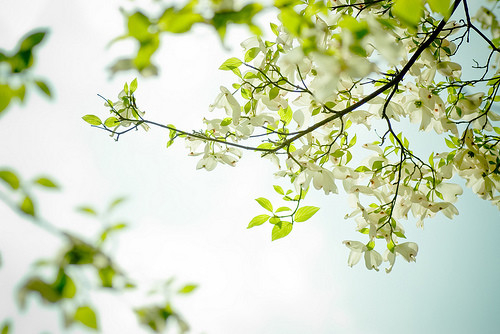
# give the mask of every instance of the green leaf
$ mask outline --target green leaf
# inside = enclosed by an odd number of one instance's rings
[[[11,188],[15,190],[19,188],[20,184],[20,182],[17,176],[14,172],[7,170],[0,170],[0,179],[1,179],[8,184]]]
[[[137,78],[134,78],[130,84],[130,93],[134,93],[136,90],[138,86]]]
[[[455,149],[456,147],[453,142],[445,138],[446,145],[450,148]]]
[[[383,166],[383,161],[377,160],[373,162],[372,166],[372,170],[380,170]]]
[[[8,320],[7,320],[3,322],[3,326],[2,326],[0,334],[8,334],[10,330],[11,324],[11,322],[9,318]]]
[[[263,143],[257,146],[257,148],[270,150],[271,149],[274,147],[273,143],[265,142],[267,143]]]
[[[432,11],[442,14],[445,19],[448,19],[450,15],[452,7],[451,6],[451,0],[427,0]]]
[[[420,21],[424,13],[424,9],[422,0],[397,0],[392,7],[392,13],[405,23],[406,23],[414,27],[416,27]]]
[[[261,225],[267,221],[270,217],[270,216],[266,214],[262,214],[262,215],[255,216],[250,222],[247,228],[252,228],[252,227]]]
[[[50,89],[47,84],[43,81],[39,80],[35,80],[35,83],[42,92],[49,97],[53,97],[52,96]]]
[[[280,91],[281,90],[277,87],[274,87],[270,89],[269,95],[269,99],[272,100],[277,97]]]
[[[345,153],[343,150],[339,149],[338,149],[332,153],[331,154],[333,157],[338,158],[342,157]]]
[[[0,113],[8,107],[10,103],[13,96],[13,91],[10,87],[9,85],[0,84]]]
[[[133,64],[140,72],[144,76],[150,76],[158,74],[158,70],[156,66],[151,63],[151,58],[158,48],[160,43],[159,36],[157,32],[155,35],[151,35],[147,40],[141,41],[140,46],[135,58],[132,60]]]
[[[30,197],[26,195],[23,200],[19,206],[19,209],[25,213],[32,216],[35,216],[35,211],[33,203]]]
[[[350,141],[348,146],[351,147],[352,147],[356,144],[357,138],[355,134],[354,136]]]
[[[272,241],[282,238],[288,235],[292,230],[293,226],[290,222],[282,221],[276,224],[275,224],[272,230]]]
[[[291,8],[285,7],[281,9],[279,17],[280,20],[287,31],[296,36],[300,36],[305,19]]]
[[[51,303],[55,303],[61,300],[62,296],[60,292],[55,289],[44,281],[38,277],[33,277],[28,280],[22,287],[19,291],[18,296],[18,300],[22,310],[25,306],[26,300],[26,296],[31,292],[38,292],[43,300]]]
[[[109,212],[113,210],[114,208],[123,203],[126,199],[126,197],[119,197],[115,199],[109,204],[108,210]]]
[[[239,67],[242,63],[242,61],[237,58],[235,58],[233,57],[226,60],[219,68],[221,70],[232,70]]]
[[[178,291],[179,294],[188,294],[194,291],[198,286],[195,284],[188,284],[186,285],[185,285],[180,289]]]
[[[44,187],[50,188],[54,188],[58,189],[60,187],[51,180],[45,177],[41,177],[36,180],[33,182]]]
[[[405,238],[406,240],[406,237],[403,233],[399,231],[396,231],[392,233],[396,234],[395,235],[401,238]]]
[[[127,228],[128,225],[125,223],[117,223],[115,224],[110,227],[109,228],[110,231],[120,230],[126,228]]]
[[[281,186],[277,185],[273,185],[274,190],[279,194],[282,195],[284,195],[284,192]]]
[[[129,16],[127,24],[128,30],[128,35],[140,41],[145,41],[150,38],[151,34],[149,31],[150,22],[149,18],[145,15],[138,11]]]
[[[221,40],[223,41],[225,36],[228,24],[232,23],[239,24],[244,24],[248,26],[251,31],[254,35],[261,35],[260,29],[252,23],[253,17],[263,9],[263,5],[256,3],[249,3],[242,8],[238,11],[234,11],[227,9],[223,9],[214,13],[212,20],[208,23],[212,24],[218,33]]]
[[[270,23],[270,26],[273,33],[277,36],[279,35],[279,33],[278,26],[276,24],[272,23]]]
[[[165,307],[153,306],[134,309],[134,313],[135,312],[139,319],[139,323],[148,327],[156,333],[160,333],[164,331],[166,324],[167,319],[173,314],[169,305]]]
[[[275,224],[277,224],[281,222],[281,219],[279,217],[275,216],[273,216],[273,217],[269,219],[269,222],[274,225]]]
[[[96,216],[97,216],[97,212],[92,208],[88,206],[81,206],[77,208],[77,211],[91,215]]]
[[[394,253],[395,244],[394,243],[391,239],[387,244],[387,246],[388,250]]]
[[[197,1],[190,1],[183,9],[177,10],[173,7],[167,8],[163,13],[158,22],[158,27],[163,31],[167,31],[173,33],[184,33],[189,31],[195,23],[202,22],[204,21],[203,16],[193,11],[193,6]]]
[[[277,213],[285,211],[292,211],[291,208],[282,206],[283,207],[279,207],[275,212]]]
[[[355,171],[356,172],[363,172],[370,171],[370,169],[368,167],[364,166],[360,166],[356,168]]]
[[[249,62],[255,58],[258,54],[260,52],[260,48],[258,47],[252,47],[254,48],[250,48],[245,54],[245,56],[244,58],[245,62]]]
[[[268,199],[261,197],[259,198],[257,198],[256,201],[265,209],[271,212],[273,212],[273,208],[271,203]]]
[[[42,42],[46,34],[45,30],[40,32],[36,32],[29,35],[22,41],[19,50],[22,51],[26,51],[30,50],[35,46]]]
[[[120,121],[115,117],[110,117],[105,120],[104,125],[109,128],[112,127],[114,127],[120,124]]]
[[[51,288],[59,294],[62,298],[71,299],[76,295],[76,286],[70,276],[67,275],[63,269],[60,269],[56,278],[54,282],[51,284]]]
[[[107,267],[99,268],[98,273],[99,276],[101,280],[101,286],[105,288],[112,288],[113,286],[113,278],[114,278],[116,274],[115,270],[111,267],[109,266],[105,266]]]
[[[73,317],[75,321],[77,321],[90,328],[96,330],[98,329],[96,315],[92,308],[88,306],[80,306],[76,311]]]
[[[313,216],[319,209],[319,207],[309,206],[305,206],[300,208],[299,208],[295,214],[294,219],[297,222],[303,222],[307,220]]]
[[[232,120],[232,118],[230,117],[226,117],[228,118],[224,118],[221,122],[220,125],[222,126],[226,126],[230,124],[231,124]]]
[[[98,116],[88,114],[88,115],[83,116],[82,119],[88,123],[92,125],[98,126],[102,124],[102,123],[99,117],[96,117]]]
[[[280,108],[278,112],[279,115],[281,120],[286,124],[284,125],[288,125],[292,119],[293,115],[291,108],[289,106],[285,109]]]

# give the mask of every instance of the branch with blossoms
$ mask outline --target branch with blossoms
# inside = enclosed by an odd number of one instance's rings
[[[452,61],[473,31],[480,30],[473,21],[488,22],[496,19],[485,11],[474,19],[469,14],[466,1],[458,0],[441,12],[443,19],[433,18],[434,1],[430,11],[422,6],[422,16],[414,23],[415,16],[403,16],[396,2],[380,1],[349,3],[335,1],[327,8],[319,4],[299,3],[281,8],[281,25],[270,23],[274,39],[264,41],[257,35],[241,43],[244,50],[243,60],[231,57],[220,66],[221,70],[232,71],[237,77],[233,92],[223,86],[209,110],[223,109],[222,117],[203,120],[207,129],[190,132],[146,119],[137,107],[133,93],[137,88],[137,80],[125,86],[117,102],[105,101],[112,115],[103,122],[93,114],[85,116],[87,121],[118,137],[130,130],[119,131],[121,127],[161,127],[169,131],[168,147],[178,138],[184,138],[191,156],[202,156],[196,167],[212,171],[219,163],[234,166],[242,155],[241,150],[257,151],[274,163],[277,169],[276,176],[290,179],[293,189],[274,188],[284,201],[294,201],[294,207],[273,205],[270,200],[262,197],[256,200],[267,212],[253,218],[248,227],[271,223],[273,240],[289,235],[295,223],[309,219],[319,208],[302,205],[301,201],[311,186],[328,194],[338,192],[337,183],[341,183],[349,198],[353,211],[345,216],[356,221],[357,231],[368,236],[368,242],[346,241],[346,246],[351,249],[348,265],[355,265],[364,256],[366,268],[377,270],[383,261],[390,263],[386,271],[391,271],[398,253],[408,261],[414,261],[419,248],[412,242],[398,242],[406,237],[402,221],[413,217],[419,227],[424,220],[440,212],[450,219],[459,213],[454,204],[462,191],[461,187],[450,182],[455,173],[463,177],[475,193],[500,207],[500,163],[499,142],[500,128],[495,126],[500,117],[492,108],[500,85],[497,73],[490,75],[497,50],[494,41],[484,31],[479,35],[492,50],[480,78],[462,79],[461,65]],[[450,135],[445,142],[453,151],[430,154],[428,161],[412,151],[408,138],[396,130],[395,124],[404,120],[417,125],[420,130]],[[372,121],[384,128],[383,135],[363,144],[362,148],[372,152],[362,162],[354,162],[353,153],[357,146],[356,126],[372,129]],[[485,84],[489,89],[487,93],[465,94],[466,88]],[[384,257],[375,250],[377,239],[384,239],[387,247]],[[457,23],[447,18],[456,15],[462,2],[465,19]]]

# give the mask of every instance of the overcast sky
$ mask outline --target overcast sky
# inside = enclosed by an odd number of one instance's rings
[[[116,217],[130,222],[130,229],[114,241],[113,251],[122,267],[140,282],[153,283],[175,276],[178,282],[197,282],[201,287],[189,297],[179,297],[173,301],[193,327],[193,333],[227,334],[380,333],[395,331],[407,333],[499,333],[500,327],[498,236],[499,212],[488,202],[480,200],[467,188],[457,206],[461,214],[452,221],[440,214],[426,222],[424,231],[406,223],[408,237],[420,245],[417,263],[408,264],[399,257],[392,273],[368,271],[361,262],[352,269],[347,266],[348,249],[341,242],[347,239],[360,240],[354,222],[343,218],[348,211],[346,198],[313,191],[308,195],[307,204],[320,206],[321,210],[308,223],[298,224],[287,238],[270,243],[270,224],[246,230],[251,217],[264,212],[253,199],[262,196],[278,201],[271,186],[282,182],[273,178],[273,165],[248,151],[236,168],[219,166],[212,172],[196,171],[197,158],[188,157],[182,141],[165,150],[168,133],[156,129],[134,132],[116,142],[105,133],[85,124],[80,117],[86,114],[107,115],[98,94],[114,99],[125,83],[135,78],[133,73],[120,74],[111,79],[106,69],[116,57],[133,54],[135,46],[126,42],[106,48],[109,41],[123,33],[124,23],[118,7],[133,8],[139,1],[0,0],[0,48],[11,50],[22,35],[36,27],[48,27],[51,32],[43,46],[39,48],[35,73],[48,79],[56,99],[49,101],[32,90],[25,106],[14,105],[0,117],[0,167],[11,166],[27,180],[42,174],[53,176],[63,187],[62,192],[36,193],[42,216],[58,226],[91,236],[100,224],[74,212],[81,203],[103,208],[116,196],[128,196],[128,201]],[[186,37],[165,36],[155,60],[160,66],[160,78],[139,78],[138,103],[150,119],[190,130],[199,128],[222,84],[230,86],[232,75],[216,70],[229,56],[241,56],[238,43],[245,38],[246,30],[234,29],[229,36],[230,51],[224,51],[216,35],[208,29],[198,28]],[[0,202],[0,246],[3,262],[0,272],[0,316],[15,318],[15,333],[62,333],[56,312],[32,302],[27,313],[16,315],[13,287],[28,271],[33,260],[52,255],[59,245],[57,240],[21,218]],[[97,295],[93,300],[100,310],[102,333],[139,333],[134,316],[124,305],[139,305],[142,301],[135,297],[105,296]]]

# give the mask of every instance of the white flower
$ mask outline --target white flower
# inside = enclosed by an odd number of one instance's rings
[[[398,253],[404,257],[408,262],[415,262],[416,260],[416,256],[418,252],[418,246],[416,243],[410,242],[404,242],[406,243],[399,244],[395,246],[394,250],[397,254]]]
[[[280,71],[290,82],[294,83],[299,78],[299,74],[304,78],[310,72],[312,65],[311,61],[305,56],[303,52],[302,47],[297,47],[281,56],[279,60]],[[299,72],[296,72],[298,67]]]
[[[216,108],[224,108],[227,115],[232,117],[232,122],[234,125],[238,125],[241,112],[241,106],[227,88],[223,86],[220,87],[221,92],[216,98],[215,102],[209,106],[209,111],[213,111]]]
[[[390,273],[391,272],[394,265],[396,256],[395,253],[392,252],[387,249],[384,255],[384,261],[389,262],[389,267],[387,268],[385,268],[386,273]]]
[[[460,65],[456,63],[448,61],[443,61],[445,62],[440,62],[437,64],[437,68],[438,72],[447,77],[451,77],[455,79],[460,79],[462,69]]]
[[[373,249],[369,250],[367,250],[364,255],[365,263],[366,266],[368,270],[375,269],[376,271],[380,270],[377,268],[381,265],[382,261],[382,257],[378,252]]]
[[[351,251],[348,258],[348,265],[351,267],[358,263],[361,258],[362,254],[367,250],[367,247],[362,243],[358,241],[353,241],[345,240],[347,241],[343,241],[343,242]]]
[[[442,194],[445,201],[453,203],[457,201],[459,195],[462,195],[463,191],[461,187],[457,184],[441,182],[437,187],[437,190]]]
[[[216,168],[217,162],[216,158],[212,155],[208,155],[204,157],[197,163],[196,169],[199,169],[204,168],[208,171],[211,171]]]
[[[189,155],[195,156],[199,155],[203,153],[203,150],[200,151],[199,149],[201,145],[203,142],[202,140],[192,137],[187,137],[185,141],[185,144],[186,146],[189,150]]]

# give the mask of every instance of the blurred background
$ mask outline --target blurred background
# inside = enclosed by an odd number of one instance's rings
[[[127,230],[112,240],[112,253],[122,268],[140,284],[155,284],[174,276],[179,282],[195,282],[200,287],[189,296],[179,296],[173,302],[190,324],[193,333],[232,334],[325,333],[384,333],[391,331],[410,333],[500,333],[500,273],[497,232],[500,219],[498,210],[466,189],[457,206],[461,214],[452,221],[440,214],[426,222],[424,230],[414,228],[414,220],[405,224],[408,239],[419,244],[417,263],[408,264],[399,256],[392,273],[368,271],[361,262],[352,269],[347,266],[348,249],[342,244],[343,240],[359,240],[354,221],[342,218],[351,210],[343,194],[326,196],[312,189],[305,202],[322,208],[310,221],[297,224],[287,238],[272,242],[270,224],[246,230],[249,220],[264,210],[253,200],[262,196],[278,202],[272,184],[288,185],[273,177],[274,167],[258,155],[248,151],[235,168],[219,165],[214,171],[196,170],[197,158],[188,157],[182,139],[166,150],[168,133],[159,129],[129,133],[116,142],[105,132],[89,126],[81,118],[84,114],[107,115],[107,111],[97,93],[114,100],[126,81],[130,82],[137,74],[129,72],[111,76],[108,68],[115,59],[135,53],[135,45],[126,41],[109,46],[110,41],[126,31],[121,9],[145,8],[153,13],[162,7],[156,2],[124,1],[0,0],[0,49],[11,50],[25,33],[41,26],[51,32],[37,52],[35,72],[49,82],[55,98],[50,101],[34,90],[30,92],[25,105],[14,104],[0,116],[0,167],[12,167],[26,178],[50,174],[61,186],[63,191],[41,192],[36,196],[40,214],[54,225],[90,237],[95,235],[100,223],[76,212],[75,208],[83,204],[104,209],[112,199],[122,195],[128,198],[115,215],[130,224]],[[139,107],[151,121],[174,124],[181,129],[199,129],[221,85],[230,86],[234,76],[217,69],[223,61],[232,56],[241,57],[240,42],[250,35],[246,29],[235,27],[229,30],[225,49],[212,29],[197,27],[187,35],[163,37],[155,59],[160,68],[159,77],[140,78],[136,95]],[[29,299],[27,312],[18,313],[15,301],[15,290],[35,260],[53,255],[60,247],[60,241],[17,214],[0,201],[0,251],[3,257],[0,272],[0,316],[15,320],[14,333],[65,333],[58,313],[33,298]],[[91,297],[99,312],[101,333],[143,333],[130,308],[145,302],[133,293],[129,295],[96,294]],[[432,146],[433,137],[426,134],[416,139],[421,147]],[[86,329],[75,327],[71,333],[83,333]],[[271,13],[261,21],[273,19]]]

